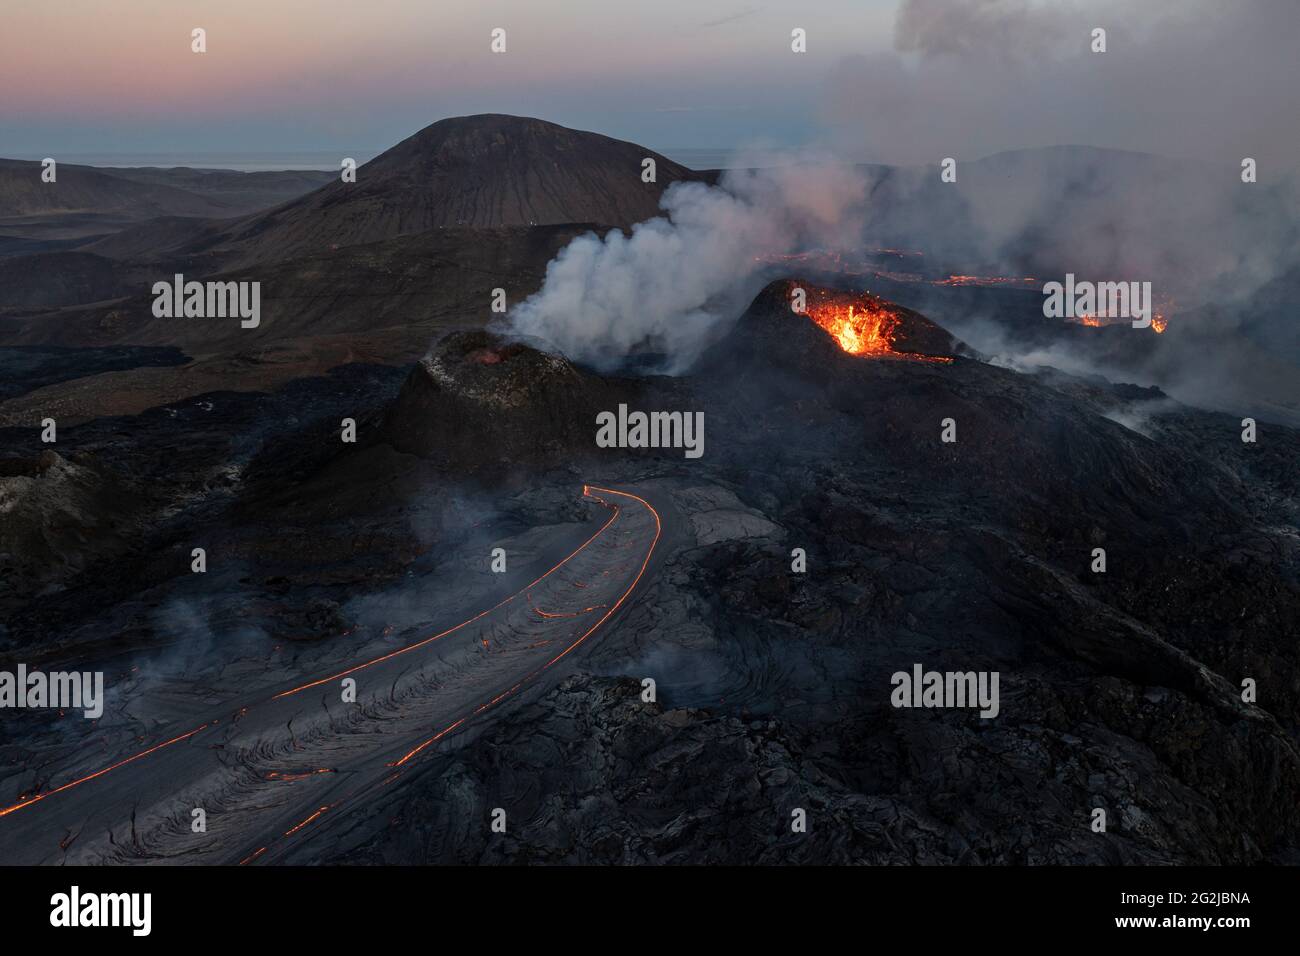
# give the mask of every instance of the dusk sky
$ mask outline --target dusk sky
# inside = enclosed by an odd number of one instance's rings
[[[849,52],[890,46],[894,0],[802,4],[700,3],[687,0],[657,0],[653,4],[518,2],[446,3],[423,0],[277,0],[273,3],[151,0],[106,4],[97,0],[68,0],[55,4],[24,4],[5,11],[4,72],[9,132],[2,137],[7,151],[244,149],[383,148],[441,117],[479,112],[526,114],[661,145],[714,147],[762,137],[785,143],[808,139],[815,120],[808,108],[829,62]],[[810,31],[812,56],[795,57],[788,48],[793,25]],[[490,30],[505,27],[509,44],[504,56],[489,53]],[[208,53],[190,52],[190,30],[198,25],[208,32]]]
[[[1295,163],[1299,123],[1288,71],[1296,50],[1297,18],[1292,0],[1254,0],[1229,5],[1202,0],[1154,0],[1138,4],[1107,0],[827,0],[792,3],[668,0],[639,4],[592,0],[453,3],[422,0],[131,1],[63,0],[59,3],[9,4],[0,41],[0,156],[70,153],[188,153],[329,150],[369,156],[443,117],[482,112],[528,115],[632,140],[655,149],[832,144],[871,161],[920,162],[1031,146],[1082,143],[1223,160],[1258,153]],[[1111,49],[1102,57],[1088,51],[1089,30],[1106,25]],[[492,55],[488,35],[494,26],[507,29],[508,51]],[[190,30],[207,29],[208,53],[191,53]],[[791,53],[790,30],[807,29],[808,53]]]

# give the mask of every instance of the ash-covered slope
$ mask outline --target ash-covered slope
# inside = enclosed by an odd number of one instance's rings
[[[418,784],[395,790],[337,846],[304,846],[302,859],[362,862],[536,862],[1219,863],[1293,860],[1300,837],[1294,814],[1300,779],[1295,733],[1300,660],[1291,637],[1300,629],[1300,549],[1294,535],[1300,433],[1275,427],[1256,445],[1242,445],[1237,421],[1176,406],[1153,391],[1059,376],[1027,376],[949,353],[951,361],[848,355],[813,320],[790,313],[785,284],[768,287],[732,331],[671,394],[646,379],[636,407],[702,409],[708,427],[707,453],[696,462],[656,451],[614,450],[573,458],[575,479],[637,484],[686,536],[616,630],[591,650],[575,679],[517,710],[473,742],[433,759]],[[891,706],[892,673],[924,669],[999,673],[1000,713],[984,719],[968,708],[900,709]],[[541,426],[568,412],[562,403],[541,417],[518,394],[499,416]],[[463,824],[496,806],[513,807],[505,839]],[[660,703],[646,706],[638,697],[643,677],[656,679]],[[791,833],[790,811],[808,810],[809,834]],[[586,398],[565,427],[580,444]],[[1094,807],[1108,812],[1107,833],[1091,831]],[[792,548],[807,552],[807,572],[791,571]],[[1256,702],[1241,699],[1243,679],[1258,683]],[[956,422],[956,443],[940,440],[945,418]],[[595,379],[572,369],[579,397]],[[1091,570],[1098,546],[1107,552],[1105,573]]]
[[[56,182],[42,182],[42,163],[31,161],[0,159],[0,221],[18,218],[74,213],[121,217],[133,221],[164,215],[207,216],[233,215],[235,211],[228,205],[163,182],[137,182],[93,167],[70,164],[58,164]]]
[[[880,357],[902,360],[927,359],[951,360],[957,356],[980,358],[966,343],[918,312],[866,293],[855,293],[821,285],[801,278],[774,280],[759,293],[729,335],[702,358],[698,372],[716,365],[747,361],[763,363],[786,360],[817,366],[833,353],[856,347]],[[798,293],[804,294],[804,317],[794,313],[793,304]],[[844,337],[845,347],[836,347],[836,331]],[[792,349],[781,346],[788,337],[797,343]]]
[[[1191,484],[1184,479],[1194,456],[1180,446],[1159,444],[1107,417],[1127,392],[1104,385],[1061,390],[1045,380],[975,361],[969,348],[921,315],[886,303],[900,318],[893,355],[859,357],[847,354],[813,319],[791,313],[789,294],[794,282],[770,283],[726,337],[706,354],[692,376],[699,382],[699,404],[726,422],[731,439],[717,449],[721,457],[762,456],[773,417],[791,426],[780,434],[789,452],[799,450],[809,461],[849,459],[915,472],[920,487],[946,485],[950,490],[997,497],[994,503],[1024,520],[1023,509],[1030,506],[1051,512],[1068,502],[1071,511],[1100,515],[1116,507],[1132,509],[1124,518],[1138,521],[1159,511],[1174,516],[1195,506],[1229,509],[1236,489],[1220,486],[1217,475]],[[793,427],[799,416],[817,417],[827,430]],[[953,419],[955,442],[941,441],[944,419]],[[1160,398],[1158,390],[1131,390],[1138,401]],[[815,316],[816,286],[799,283],[811,291],[808,310]],[[1142,499],[1162,501],[1158,510]]]
[[[54,308],[82,303],[105,301],[133,294],[150,285],[158,272],[146,266],[125,264],[94,254],[76,251],[37,253],[0,260],[0,308]]]
[[[237,222],[214,235],[198,235],[186,252],[211,251],[242,265],[289,258],[343,246],[379,241],[439,228],[550,225],[578,222],[625,228],[656,215],[661,194],[674,181],[699,178],[698,174],[638,145],[529,118],[487,114],[439,120],[358,168],[355,184],[337,181],[295,201]],[[641,182],[642,161],[649,156],[657,162],[657,182]]]
[[[619,408],[682,409],[697,400],[692,380],[662,376],[602,375],[566,359],[484,329],[466,329],[444,335],[410,373],[384,418],[377,442],[433,462],[448,476],[491,482],[556,469],[579,475],[590,469],[602,469],[625,454],[619,450],[598,447],[594,440],[598,414]],[[645,453],[680,459],[679,448],[652,448]]]
[[[440,120],[384,152],[359,170],[357,195],[348,201],[368,203],[370,198],[399,191],[408,201],[401,215],[412,217],[414,225],[394,224],[399,231],[417,231],[438,226],[464,225],[481,227],[589,222],[625,227],[658,214],[658,197],[673,182],[698,178],[691,170],[636,144],[535,119],[494,113]],[[658,171],[656,183],[642,183],[642,162],[653,157]],[[312,197],[316,209],[333,205],[325,192]],[[333,187],[335,198],[347,192]]]
[[[383,310],[402,306],[405,324],[411,323],[410,299],[376,294],[373,280],[359,288],[351,264],[333,262],[359,246],[360,269],[379,261],[381,284],[404,284],[411,272],[425,272],[425,261],[490,260],[498,245],[531,247],[525,259],[510,251],[492,287],[534,283],[556,251],[548,240],[558,230],[624,228],[657,215],[662,192],[674,182],[708,178],[635,144],[527,118],[490,114],[441,120],[410,137],[359,168],[355,184],[338,180],[267,210],[236,218],[253,198],[282,190],[300,191],[319,179],[315,174],[283,174],[283,178],[243,183],[239,174],[192,170],[129,170],[118,176],[84,167],[61,168],[54,202],[64,219],[84,205],[97,233],[112,232],[71,251],[35,243],[32,254],[1,259],[0,309],[57,308],[137,295],[102,312],[75,312],[51,322],[23,319],[21,340],[93,345],[113,341],[185,343],[213,342],[227,336],[227,328],[168,327],[153,335],[148,292],[155,279],[181,271],[189,278],[220,276],[263,281],[272,313],[258,338],[326,331],[349,331],[374,326],[351,321],[351,303],[364,301]],[[13,211],[35,208],[28,178],[39,187],[39,164],[20,164],[22,172],[10,174],[0,160],[0,201],[11,179]],[[656,161],[656,183],[641,182],[643,159]],[[477,268],[454,277],[458,285],[474,279]],[[536,242],[519,236],[531,227],[538,227]],[[118,213],[129,216],[108,223],[103,210]],[[171,183],[188,184],[205,195],[186,192]],[[298,279],[303,272],[312,275],[308,286]],[[67,273],[60,281],[37,280]],[[248,336],[234,337],[242,348]]]
[[[301,343],[316,336],[350,336],[358,348],[389,332],[403,339],[405,354],[419,355],[439,327],[468,324],[476,317],[487,318],[494,288],[504,288],[512,301],[525,297],[539,286],[547,262],[586,226],[571,226],[489,229],[441,229],[377,243],[332,249],[286,261],[265,263],[256,269],[212,270],[212,258],[180,258],[164,267],[133,263],[107,263],[102,257],[85,253],[65,253],[0,261],[0,278],[13,276],[13,287],[0,294],[29,305],[55,305],[82,290],[100,300],[128,282],[134,282],[133,295],[107,304],[65,309],[56,315],[34,317],[0,340],[6,344],[48,343],[95,346],[123,342],[135,344],[176,344],[197,352],[236,352],[274,342]],[[203,274],[217,281],[261,281],[260,324],[247,330],[237,322],[219,319],[178,320],[153,316],[152,283],[179,272],[189,278]],[[58,281],[36,281],[25,272],[27,261],[39,259],[44,262],[68,262],[70,271]]]
[[[617,386],[584,374],[562,357],[504,341],[489,332],[475,330],[450,334],[412,371],[386,417],[381,440],[401,452],[435,460],[461,475],[510,467],[559,465],[590,451],[590,432],[596,413],[618,399]]]
[[[185,167],[129,167],[104,169],[105,174],[141,184],[175,187],[222,204],[232,210],[231,215],[253,212],[293,199],[337,179],[337,173],[327,170],[275,170],[249,171]]]
[[[687,377],[609,377],[477,330],[450,334],[398,385],[398,369],[360,369],[264,395],[223,393],[140,416],[61,429],[58,459],[44,456],[34,428],[4,431],[11,458],[0,481],[19,548],[43,548],[54,574],[11,570],[0,649],[84,659],[90,642],[109,650],[174,642],[185,617],[152,610],[193,607],[202,627],[187,678],[228,668],[227,639],[239,634],[252,661],[283,640],[311,643],[323,657],[349,658],[358,636],[397,620],[419,631],[457,597],[443,576],[456,564],[478,560],[505,534],[525,536],[574,518],[574,491],[589,483],[643,494],[664,518],[657,557],[609,629],[567,659],[568,681],[509,702],[430,748],[423,766],[359,807],[330,811],[338,824],[301,833],[294,862],[602,862],[1247,863],[1297,860],[1300,595],[1299,433],[1272,425],[1243,445],[1238,419],[1182,408],[1155,391],[1063,376],[1021,374],[971,359],[941,326],[899,309],[890,349],[853,356],[812,316],[790,311],[789,284],[773,284]],[[596,412],[630,408],[704,413],[704,457],[688,459],[679,448],[596,448]],[[892,674],[923,669],[999,674],[999,713],[892,707]],[[872,318],[892,304],[801,284],[817,303],[866,305]],[[85,543],[44,529],[90,520],[116,532]],[[214,566],[200,586],[187,563],[195,541],[204,542]],[[508,808],[507,835],[480,825],[495,807]],[[357,419],[359,443],[339,442],[341,417]],[[808,811],[808,833],[790,831],[792,809]],[[643,678],[656,679],[658,702],[641,701]],[[1105,834],[1090,829],[1095,808],[1109,816]],[[1105,573],[1093,572],[1094,548],[1106,550]],[[806,551],[807,570],[792,570],[793,549]],[[1245,678],[1257,684],[1255,701],[1241,699]],[[942,441],[945,418],[954,422],[956,442]]]
[[[560,246],[584,230],[629,226],[657,215],[661,194],[671,183],[701,176],[635,144],[525,118],[487,114],[439,121],[361,167],[355,184],[338,181],[279,207],[232,221],[171,216],[139,224],[74,251],[55,251],[0,260],[0,309],[16,310],[18,317],[0,324],[0,343],[82,345],[166,343],[197,351],[243,350],[268,341],[338,334],[405,338],[399,349],[367,342],[379,354],[406,354],[424,347],[433,335],[429,325],[455,326],[483,315],[492,288],[505,288],[513,301],[534,291]],[[152,314],[152,283],[179,272],[187,277],[262,282],[261,326],[251,331],[227,322],[157,320]],[[641,162],[648,156],[657,160],[657,182],[641,182]],[[61,313],[31,314],[33,309],[65,309]],[[106,306],[72,307],[122,298]]]

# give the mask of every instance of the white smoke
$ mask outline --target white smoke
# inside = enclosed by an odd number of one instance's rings
[[[866,185],[863,175],[849,166],[804,158],[795,166],[727,172],[719,187],[693,182],[672,184],[660,200],[667,216],[634,225],[629,236],[616,229],[602,238],[590,233],[573,240],[548,266],[542,289],[511,311],[510,332],[603,370],[618,367],[631,355],[649,353],[665,355],[665,371],[682,372],[715,336],[721,321],[735,319],[765,257],[789,253],[808,244],[843,246],[860,234]]]

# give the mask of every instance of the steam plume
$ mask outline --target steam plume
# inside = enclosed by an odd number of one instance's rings
[[[792,251],[810,242],[837,245],[860,230],[866,180],[857,170],[822,160],[786,167],[728,172],[719,187],[695,183],[676,183],[666,191],[660,205],[668,215],[635,225],[628,236],[618,229],[601,238],[592,233],[574,240],[549,264],[542,289],[511,312],[511,330],[597,368],[611,369],[639,352],[667,354],[666,372],[682,371],[709,342],[720,321],[735,319],[759,266],[756,256]]]

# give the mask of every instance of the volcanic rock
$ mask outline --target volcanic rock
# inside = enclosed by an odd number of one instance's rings
[[[572,465],[595,454],[596,414],[622,402],[635,401],[646,389],[634,381],[601,377],[577,368],[565,358],[506,340],[485,330],[467,330],[447,335],[411,373],[383,423],[382,440],[400,451],[435,460],[463,474],[523,465],[538,467]]]
[[[88,465],[76,464],[48,448],[35,457],[0,458],[0,610],[11,608],[30,593],[59,584],[94,561],[122,552],[126,545],[129,527],[140,503],[137,497]]]
[[[802,290],[806,298],[806,314],[830,308],[847,309],[849,305],[886,310],[896,319],[890,330],[890,347],[901,359],[918,356],[950,359],[959,355],[979,359],[977,352],[920,313],[864,293],[852,293],[796,278],[773,281],[762,289],[730,333],[700,363],[705,367],[716,362],[752,358],[768,362],[790,361],[809,372],[843,352],[832,337],[805,314],[799,315],[791,309],[796,290]]]
[[[358,825],[359,842],[303,855],[332,862],[1241,863],[1293,860],[1300,838],[1293,818],[1300,764],[1293,738],[1300,664],[1286,636],[1300,628],[1299,551],[1292,533],[1298,433],[1272,428],[1268,445],[1243,446],[1232,419],[1177,407],[1148,391],[1055,375],[1028,376],[965,358],[957,344],[946,362],[845,354],[812,320],[792,314],[781,286],[768,289],[682,385],[681,401],[704,410],[711,438],[705,456],[687,467],[641,456],[602,460],[596,479],[613,485],[632,476],[664,502],[665,526],[685,533],[618,629],[590,648],[579,675],[433,762],[415,785],[394,790],[374,816],[401,826]],[[914,666],[1001,674],[1001,713],[990,721],[959,709],[900,711],[890,707],[890,674]],[[514,807],[506,839],[463,826],[496,806]],[[1244,675],[1269,688],[1267,705],[1241,699]],[[809,834],[796,838],[788,826],[792,807],[809,811]],[[1105,835],[1089,829],[1091,808],[1105,807],[1113,824]],[[656,679],[660,705],[640,701],[641,678]],[[942,418],[956,418],[958,442],[941,442]],[[793,547],[806,550],[808,572],[791,573]],[[1097,545],[1110,557],[1105,574],[1089,569]]]
[[[224,205],[167,184],[135,182],[89,166],[58,164],[56,183],[42,182],[42,164],[37,162],[0,159],[0,219],[46,216],[58,213],[94,214],[119,217],[128,221],[163,215],[216,216],[230,213]]]

